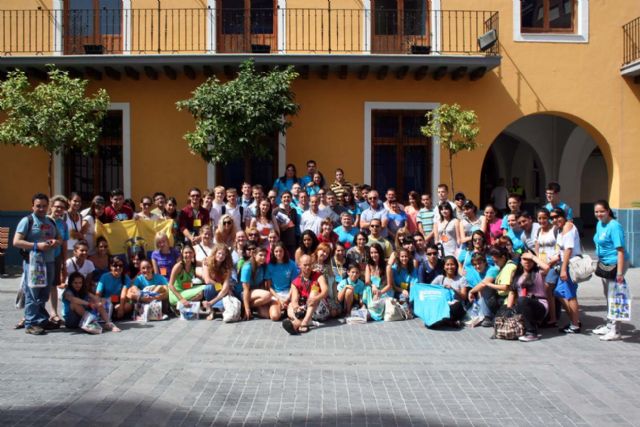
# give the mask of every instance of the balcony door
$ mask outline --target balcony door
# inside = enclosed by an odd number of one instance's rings
[[[218,42],[217,51],[221,53],[271,53],[277,49],[277,31],[276,0],[218,0],[217,4],[218,16],[217,26],[218,30],[217,38]]]
[[[373,29],[371,51],[375,53],[385,53],[389,54],[419,52],[421,47],[429,46],[429,40],[428,21],[429,15],[428,0],[372,0],[373,17],[372,22]]]
[[[123,16],[121,0],[65,0],[64,27],[64,48],[65,54],[105,54],[122,53],[122,20]]]

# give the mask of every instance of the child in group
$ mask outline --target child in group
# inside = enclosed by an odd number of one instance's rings
[[[360,269],[358,264],[350,264],[348,271],[348,276],[339,283],[337,287],[338,295],[338,301],[343,305],[344,309],[343,313],[347,316],[351,314],[351,310],[354,305],[358,308],[364,307],[362,300],[365,288],[364,282],[360,278]]]
[[[120,320],[133,311],[133,305],[127,302],[126,295],[127,290],[130,286],[131,282],[129,278],[124,272],[124,262],[118,258],[113,258],[110,264],[111,271],[102,275],[96,288],[97,296],[103,298],[110,300],[113,305],[113,317]]]
[[[67,286],[63,294],[63,315],[66,327],[72,329],[78,328],[86,310],[97,310],[100,316],[105,323],[104,329],[114,332],[120,332],[121,330],[111,322],[100,298],[90,293],[86,279],[80,272],[72,272],[68,277]]]
[[[127,290],[127,298],[130,300],[145,303],[149,303],[154,300],[158,300],[162,302],[163,309],[163,313],[168,313],[168,281],[160,274],[154,273],[152,263],[147,260],[140,261],[140,274],[133,279],[132,285]],[[155,296],[143,294],[142,291],[149,293],[155,293]]]

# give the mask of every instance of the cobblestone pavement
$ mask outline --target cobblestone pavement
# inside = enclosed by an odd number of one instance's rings
[[[416,425],[469,426],[640,425],[640,334],[633,324],[624,324],[625,341],[604,343],[587,331],[600,322],[605,308],[599,284],[594,280],[581,286],[582,321],[586,333],[574,336],[562,336],[555,330],[544,330],[542,341],[527,343],[490,340],[491,331],[485,328],[435,331],[427,330],[419,320],[361,325],[330,323],[303,336],[288,337],[279,324],[262,319],[230,325],[219,322],[174,320],[144,324],[130,322],[120,323],[123,333],[94,336],[62,330],[37,338],[11,328],[21,315],[12,306],[18,279],[0,279],[0,425],[152,425],[223,425],[362,426]],[[640,270],[630,270],[629,281],[637,284]]]

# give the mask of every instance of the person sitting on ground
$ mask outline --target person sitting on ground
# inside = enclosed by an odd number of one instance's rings
[[[157,249],[152,252],[151,259],[154,270],[155,273],[163,276],[168,280],[169,280],[171,272],[174,266],[179,259],[180,253],[177,249],[170,246],[169,238],[167,236],[165,232],[158,232],[155,237],[155,244]]]
[[[147,260],[142,260],[140,264],[140,274],[136,276],[132,283],[133,286],[130,286],[127,291],[127,298],[133,301],[147,304],[155,300],[161,301],[163,313],[168,314],[169,310],[168,300],[169,296],[168,291],[168,282],[164,276],[154,273],[152,263]],[[149,293],[154,293],[157,295],[147,295]],[[143,294],[143,290],[147,294]]]
[[[232,258],[228,246],[221,244],[216,244],[212,249],[210,254],[203,263],[203,280],[209,287],[204,294],[204,300],[201,305],[206,309],[212,310],[207,317],[207,320],[213,320],[215,316],[214,309],[225,310],[221,300],[231,292],[231,278],[233,270]]]
[[[69,329],[74,329],[79,328],[83,317],[87,310],[97,311],[101,319],[105,322],[104,329],[114,332],[119,332],[122,330],[111,322],[100,298],[89,291],[86,281],[82,273],[73,271],[68,277],[67,285],[62,297],[63,305],[63,316],[65,320],[65,327]]]
[[[314,319],[316,320],[323,321],[331,317],[337,317],[341,311],[341,307],[337,300],[337,282],[331,264],[331,255],[332,251],[330,246],[325,243],[320,243],[317,248],[312,257],[315,261],[314,268],[314,272],[320,272],[326,280],[328,288],[328,294],[325,301],[328,312],[326,313],[322,312],[322,307],[318,307],[318,313],[315,314]]]
[[[338,295],[338,300],[343,306],[343,313],[345,316],[349,316],[353,307],[359,308],[363,307],[363,301],[362,303],[365,288],[365,284],[360,278],[360,270],[358,264],[353,264],[349,266],[347,278],[341,280],[337,287]]]
[[[243,303],[244,315],[244,320],[251,320],[253,316],[253,310],[256,309],[258,317],[267,319],[270,318],[270,306],[280,304],[276,301],[273,301],[270,293],[266,288],[265,281],[267,277],[266,249],[262,247],[257,247],[249,261],[244,263],[241,271],[239,283],[235,287],[234,291],[236,295]]]
[[[492,319],[498,307],[496,291],[488,285],[494,282],[500,270],[497,266],[493,265],[489,266],[488,259],[494,262],[492,257],[487,258],[485,254],[481,253],[474,253],[471,259],[472,268],[466,268],[467,274],[465,277],[471,289],[468,293],[469,302],[473,304],[477,303],[478,306],[477,315],[471,319],[468,325],[474,327],[481,323],[485,318]],[[483,326],[488,327],[492,325],[488,320]]]
[[[417,282],[417,269],[415,268],[412,256],[409,250],[404,248],[397,251],[397,256],[393,264],[394,265],[388,265],[386,271],[387,279],[387,283],[390,283],[394,291],[394,297],[402,301],[405,301],[409,299],[409,293],[411,285]]]
[[[195,252],[191,245],[185,244],[182,249],[180,259],[173,267],[169,281],[169,302],[171,307],[175,308],[179,302],[184,307],[190,307],[190,301],[201,301],[206,289],[209,293],[213,292],[212,286],[208,285],[197,284],[202,280],[196,273]]]
[[[290,302],[291,294],[291,284],[293,279],[298,276],[298,269],[295,263],[291,260],[285,246],[282,242],[277,242],[274,247],[270,260],[267,266],[267,288],[275,301],[279,304],[272,304],[269,309],[269,317],[274,321],[278,321],[282,319],[283,312],[285,313]]]
[[[544,276],[550,267],[536,256],[529,252],[525,252],[521,257],[521,264],[517,267],[514,278],[507,302],[509,308],[516,308],[517,312],[523,315],[525,326],[525,335],[519,337],[519,341],[526,342],[535,341],[539,339],[538,332],[538,324],[542,322],[547,314],[548,308],[544,279]]]
[[[425,253],[427,260],[419,264],[417,275],[419,283],[431,284],[435,277],[444,273],[441,260],[439,258],[439,253],[438,248],[435,243],[428,243]]]
[[[291,334],[305,333],[308,332],[314,314],[317,308],[321,306],[328,294],[328,287],[325,279],[322,274],[313,271],[313,261],[310,255],[302,255],[299,262],[300,274],[292,283],[291,290],[291,301],[287,309],[287,313],[288,319],[283,320],[283,328]]]
[[[112,258],[110,265],[110,272],[103,274],[98,283],[96,290],[97,297],[108,299],[113,306],[113,313],[112,315],[114,319],[123,319],[133,311],[133,305],[127,302],[126,294],[131,282],[129,278],[124,272],[124,262],[118,258]]]
[[[467,299],[467,290],[468,284],[465,278],[459,275],[458,270],[458,262],[454,256],[445,256],[443,263],[444,274],[437,277],[433,280],[432,284],[440,285],[446,288],[451,289],[454,293],[454,301],[450,305],[450,317],[448,320],[453,326],[458,327],[462,326],[461,322],[466,313],[465,307],[465,303]]]

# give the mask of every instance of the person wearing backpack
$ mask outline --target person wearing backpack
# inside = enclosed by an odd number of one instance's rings
[[[62,243],[61,237],[55,224],[47,215],[49,204],[49,197],[42,193],[36,193],[32,198],[32,213],[20,220],[13,241],[13,245],[22,250],[23,258],[23,272],[22,289],[25,297],[24,322],[26,334],[43,335],[49,329],[53,329],[57,326],[51,322],[45,307],[56,280],[55,271],[55,249],[61,247]],[[41,253],[46,271],[46,287],[29,287],[29,259],[31,252]]]

